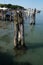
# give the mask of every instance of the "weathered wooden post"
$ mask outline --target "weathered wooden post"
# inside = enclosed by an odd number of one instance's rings
[[[31,24],[35,25],[35,19],[36,13],[36,9],[33,10],[33,8],[31,12],[33,12],[29,15],[31,15],[30,20],[30,24],[33,25]]]
[[[14,47],[17,47],[18,41],[18,19],[17,14],[17,10],[15,10],[14,21]]]
[[[35,26],[35,22],[36,14],[36,8],[34,9],[33,18],[33,23]]]
[[[30,25],[34,24],[33,23],[33,10],[32,8],[30,15]]]
[[[19,20],[18,18],[19,22],[19,28],[20,38],[20,42],[21,46],[22,46],[26,45],[24,43],[24,24],[23,15],[21,14],[23,14],[21,10],[19,13]]]
[[[15,12],[14,23],[15,32],[13,33],[15,34],[14,39],[14,46],[17,48],[21,48],[25,46],[24,41],[24,23],[22,13],[23,12],[19,11],[16,10]]]

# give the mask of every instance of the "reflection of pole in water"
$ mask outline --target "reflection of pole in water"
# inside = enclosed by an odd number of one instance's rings
[[[35,30],[35,26],[31,25],[30,27],[30,31],[33,32]]]

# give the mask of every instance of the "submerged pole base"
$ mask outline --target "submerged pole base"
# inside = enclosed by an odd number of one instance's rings
[[[35,23],[30,23],[30,25],[35,25]]]
[[[14,49],[21,50],[26,50],[27,48],[28,47],[24,44],[25,45],[19,45],[19,44],[15,47],[14,48]]]
[[[35,23],[32,24],[35,25]]]

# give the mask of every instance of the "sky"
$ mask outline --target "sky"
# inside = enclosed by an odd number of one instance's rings
[[[32,8],[43,9],[43,0],[0,0],[0,3],[3,4],[9,4],[18,5],[22,6],[26,8]]]

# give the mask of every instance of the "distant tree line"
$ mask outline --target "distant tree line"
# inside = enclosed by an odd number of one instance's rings
[[[0,7],[5,7],[13,9],[17,9],[19,6],[20,9],[24,9],[24,7],[18,5],[6,4],[0,4]]]

